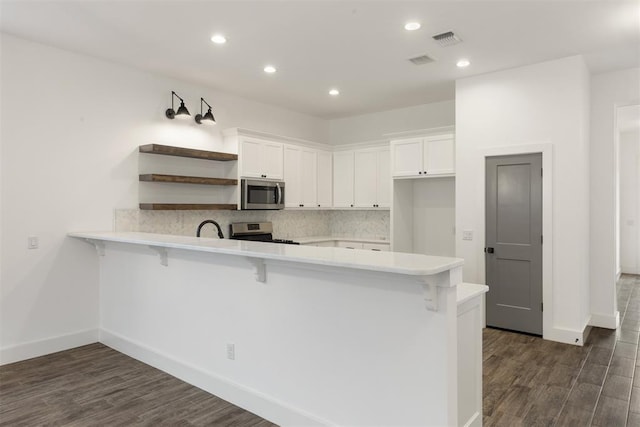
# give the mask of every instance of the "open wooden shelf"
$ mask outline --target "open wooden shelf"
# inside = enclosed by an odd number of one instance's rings
[[[215,178],[174,175],[156,174],[139,174],[139,181],[148,182],[176,183],[187,184],[213,185],[234,186],[238,183],[237,179]]]
[[[218,152],[194,149],[156,144],[147,144],[139,146],[139,152],[143,153],[165,155],[200,159],[222,161],[233,161],[238,159],[237,154],[224,153]]]
[[[152,203],[140,203],[139,206],[141,210],[237,210],[237,204],[174,204]]]

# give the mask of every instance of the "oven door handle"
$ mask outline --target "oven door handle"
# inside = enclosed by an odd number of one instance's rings
[[[277,205],[281,205],[282,201],[282,193],[281,188],[279,184],[280,183],[276,183],[277,201]]]

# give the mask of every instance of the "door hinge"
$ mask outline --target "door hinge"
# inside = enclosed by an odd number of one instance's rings
[[[541,312],[543,312],[543,302],[541,302]]]
[[[541,178],[543,175],[543,168],[541,168]]]
[[[541,235],[541,244],[543,244],[543,235]]]

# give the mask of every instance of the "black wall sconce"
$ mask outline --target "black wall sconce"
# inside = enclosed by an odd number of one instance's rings
[[[184,103],[183,99],[177,95],[173,90],[172,95],[171,101],[172,105],[170,109],[167,109],[165,114],[168,119],[173,119],[177,117],[180,118],[185,118],[190,117],[190,114]],[[177,97],[181,103],[176,113],[174,109],[174,97]]]
[[[201,112],[195,116],[195,121],[199,124],[206,124],[215,125],[216,123],[215,119],[212,113],[211,107],[202,97],[201,99]],[[208,110],[206,114],[202,115],[203,107],[203,103],[207,105],[208,106]]]

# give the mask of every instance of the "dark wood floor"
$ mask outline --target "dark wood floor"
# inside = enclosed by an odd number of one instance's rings
[[[483,366],[483,405],[485,426],[640,426],[640,369],[634,377],[640,359],[636,358],[640,332],[640,276],[623,276],[617,285],[618,305],[621,317],[621,328],[617,331],[594,328],[583,348],[543,340],[535,337],[491,329],[486,329],[484,333]]]
[[[0,426],[30,426],[53,425],[78,426],[246,426],[266,427],[275,425],[253,414],[158,370],[100,344],[93,344],[86,346],[0,367]]]
[[[636,359],[640,330],[640,277],[624,275],[618,284],[618,304],[622,321],[621,330],[593,329],[584,348],[556,343],[525,335],[490,329],[484,331],[484,425],[489,426],[640,426],[640,375],[633,376],[640,361]],[[266,427],[274,425],[225,401],[100,344],[87,346],[0,367],[0,426],[64,425],[81,426],[97,425],[104,426],[158,425],[177,426],[197,425]]]

